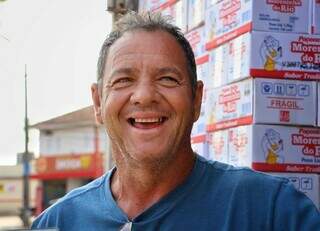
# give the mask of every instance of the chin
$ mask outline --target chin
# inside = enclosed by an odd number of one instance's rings
[[[164,163],[168,161],[168,160],[172,160],[173,156],[171,152],[167,151],[163,150],[165,151],[157,150],[155,153],[155,148],[151,149],[153,150],[149,150],[137,149],[140,151],[131,153],[128,154],[132,157],[130,158],[134,160],[138,163],[143,164],[141,163],[150,164],[155,164]]]

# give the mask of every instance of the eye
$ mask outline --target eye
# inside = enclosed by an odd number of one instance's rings
[[[163,76],[159,78],[159,82],[163,85],[169,87],[174,87],[180,85],[180,83],[177,78],[170,76]]]
[[[133,81],[133,79],[129,77],[120,77],[122,78],[118,78],[114,80],[111,84],[112,87],[115,88],[121,88],[125,87],[130,86]]]

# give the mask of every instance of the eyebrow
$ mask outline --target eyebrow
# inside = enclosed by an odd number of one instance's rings
[[[112,80],[114,76],[121,74],[129,75],[133,75],[139,72],[139,70],[135,68],[129,67],[125,67],[117,69],[111,73],[110,80]],[[161,68],[157,68],[155,72],[158,75],[162,75],[170,73],[174,73],[175,74],[179,77],[181,76],[181,73],[177,68],[173,67],[163,67]]]
[[[180,78],[181,74],[181,73],[177,68],[173,67],[162,67],[164,68],[159,68],[157,72],[158,75],[161,75],[169,73],[173,73],[179,76]]]
[[[121,68],[117,69],[111,73],[110,79],[111,79],[116,75],[123,74],[128,75],[132,75],[137,72],[137,70],[133,68]]]

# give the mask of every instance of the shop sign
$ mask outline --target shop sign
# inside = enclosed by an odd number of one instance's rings
[[[36,170],[38,175],[34,177],[39,178],[48,177],[50,178],[59,175],[59,178],[69,177],[73,177],[85,175],[87,176],[94,175],[102,170],[101,154],[83,154],[81,155],[68,155],[49,157],[41,157],[37,160],[36,165]]]

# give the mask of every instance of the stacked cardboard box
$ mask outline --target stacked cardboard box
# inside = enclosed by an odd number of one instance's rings
[[[186,6],[187,2],[186,0],[180,0],[178,1],[169,3],[171,4],[166,5],[165,4],[163,8],[159,8],[158,10],[161,10],[162,14],[165,15],[171,16],[173,19],[174,24],[177,26],[184,32],[187,30],[187,24],[186,26],[187,18],[187,8],[186,10],[187,4]]]
[[[204,23],[205,11],[205,7],[206,1],[204,0],[188,0],[188,10],[187,15],[188,13],[188,22],[187,20],[188,25],[188,29],[189,31],[193,29],[198,27]]]
[[[209,51],[209,74],[212,79],[213,87],[207,94],[206,109],[206,122],[209,135],[209,157],[237,166],[248,166],[260,171],[271,172],[287,172],[282,176],[289,176],[296,179],[302,172],[314,182],[318,182],[317,175],[309,173],[320,173],[320,140],[318,136],[320,130],[312,127],[317,126],[317,82],[308,80],[320,80],[320,37],[316,35],[310,35],[312,23],[314,33],[316,27],[312,20],[317,15],[313,9],[317,3],[310,1],[228,1],[224,0],[217,2],[206,11],[206,47]],[[319,188],[317,184],[306,193],[315,203],[319,208]],[[222,144],[227,147],[221,148]]]
[[[320,0],[313,0],[313,4],[312,21],[312,33],[315,34],[320,34]]]
[[[212,3],[208,2],[208,9],[206,13],[205,23],[206,27],[207,48],[212,49],[249,31],[262,31],[288,33],[309,33],[310,29],[312,4],[310,0],[287,1],[275,0],[274,1],[266,0],[257,1],[253,0],[219,0]]]
[[[173,0],[165,1],[143,0],[154,4],[141,3],[146,6],[139,9],[157,10],[174,17],[174,22],[182,28],[194,51],[197,65],[198,79],[202,80],[205,86],[200,117],[193,127],[191,140],[194,150],[207,158],[239,166],[246,166],[262,171],[286,177],[292,181],[296,188],[306,193],[319,208],[320,200],[319,186],[320,170],[320,83],[316,83],[320,78],[320,0],[271,0]],[[179,10],[171,10],[178,6]]]
[[[250,77],[260,77],[282,79],[320,80],[320,35],[299,34],[277,33],[254,31],[239,36],[232,40],[225,43],[220,46],[209,51],[209,62],[212,67],[209,74],[212,79],[215,88],[219,86]]]
[[[139,10],[140,12],[147,11],[154,11],[160,8],[166,7],[164,6],[168,4],[167,2],[169,1],[165,0],[139,0]]]
[[[317,84],[313,81],[284,80],[280,79],[252,78],[251,78],[216,88],[210,89],[206,92],[206,101],[205,106],[207,130],[209,132],[230,127],[255,123],[256,124],[278,124],[293,125],[316,126],[317,90]]]

